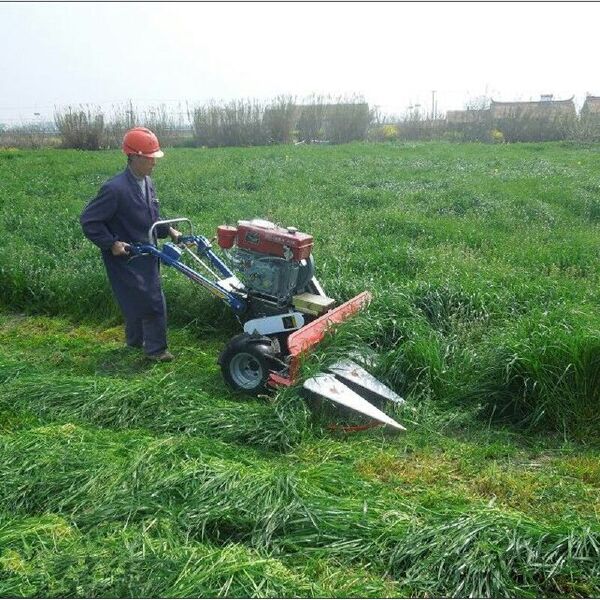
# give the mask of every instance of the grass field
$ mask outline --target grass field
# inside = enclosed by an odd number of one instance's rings
[[[193,597],[599,596],[600,584],[600,147],[565,144],[457,145],[435,143],[169,151],[153,173],[164,216],[190,216],[201,233],[212,237],[217,225],[256,215],[314,234],[318,275],[328,294],[343,301],[368,288],[375,296],[369,311],[346,325],[304,364],[305,374],[334,357],[368,345],[378,355],[377,375],[409,401],[393,415],[409,429],[404,436],[391,436],[378,429],[351,435],[329,432],[292,390],[270,398],[247,400],[229,392],[221,378],[215,358],[238,326],[226,308],[174,271],[163,270],[175,363],[151,365],[123,345],[121,320],[110,293],[98,252],[80,231],[77,215],[103,182],[124,166],[119,152],[0,150],[0,596]]]

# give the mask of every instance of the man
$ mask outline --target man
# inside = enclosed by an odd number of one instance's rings
[[[136,126],[124,135],[122,150],[127,156],[127,168],[102,186],[97,196],[89,202],[81,214],[80,221],[84,235],[101,249],[102,256],[113,292],[124,316],[126,342],[129,347],[142,348],[149,359],[156,361],[169,361],[174,358],[167,348],[166,321],[166,305],[161,286],[158,258],[147,255],[131,257],[129,245],[133,243],[148,243],[148,232],[152,224],[159,220],[159,207],[153,184],[149,176],[155,165],[156,159],[163,156],[156,135],[148,129]],[[159,237],[171,237],[175,242],[181,232],[165,225],[155,228]]]

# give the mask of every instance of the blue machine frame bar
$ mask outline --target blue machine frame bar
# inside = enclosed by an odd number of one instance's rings
[[[247,305],[245,300],[234,294],[221,285],[218,281],[212,281],[180,261],[181,251],[173,244],[165,243],[162,250],[152,244],[135,244],[131,245],[133,257],[143,254],[150,254],[156,257],[163,263],[174,268],[196,283],[204,287],[213,295],[223,300],[237,315],[245,312]],[[226,278],[232,277],[235,275],[220,258],[212,251],[210,242],[202,236],[181,236],[179,242],[185,244],[196,243],[198,257],[206,257],[215,268]]]

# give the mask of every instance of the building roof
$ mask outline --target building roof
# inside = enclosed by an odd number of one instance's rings
[[[544,105],[544,106],[549,105],[555,106],[558,105],[568,105],[573,104],[574,95],[571,98],[563,100],[547,100],[525,101],[514,101],[504,102],[496,101],[492,99],[491,102],[492,105],[501,106],[512,106],[519,107],[523,106]]]
[[[600,114],[600,96],[590,96],[588,95],[582,107],[582,113],[587,113]]]
[[[575,116],[575,106],[573,100],[574,97],[564,100],[549,100],[527,101],[499,102],[492,99],[490,109],[492,117],[507,117],[526,116],[536,118],[544,118],[550,116],[564,115]]]

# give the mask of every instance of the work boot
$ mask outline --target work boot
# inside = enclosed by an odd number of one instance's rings
[[[166,350],[158,354],[147,355],[148,360],[159,362],[170,362],[175,358],[174,355],[167,350]]]

